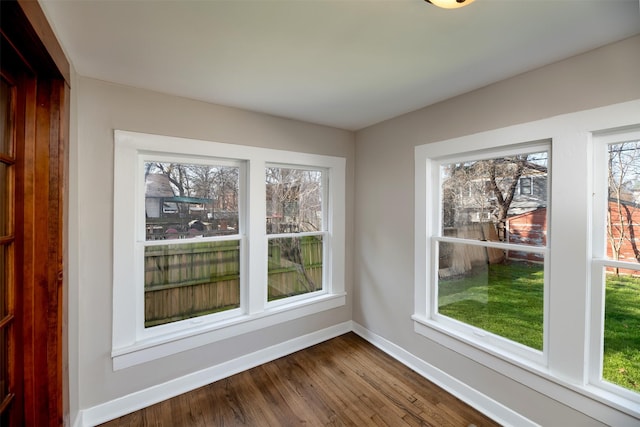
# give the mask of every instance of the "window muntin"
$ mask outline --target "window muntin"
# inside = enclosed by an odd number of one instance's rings
[[[320,169],[286,166],[268,165],[265,169],[268,247],[268,301],[273,301],[323,290],[323,268],[326,215],[325,209],[326,172]]]
[[[595,319],[592,334],[593,343],[592,381],[600,387],[640,403],[640,294],[640,252],[638,248],[640,233],[640,185],[640,130],[596,137],[596,172],[596,186],[602,196],[596,198],[594,226],[598,233],[594,239],[593,310]]]
[[[492,344],[511,349],[537,359],[544,347],[545,264],[547,248],[548,151],[524,147],[505,151],[496,156],[486,152],[484,157],[448,159],[437,161],[438,187],[433,193],[438,195],[439,223],[433,236],[433,318],[462,333],[492,336]],[[542,184],[540,197],[519,198],[518,185],[523,174],[536,174]],[[522,351],[522,345],[529,349]],[[473,190],[469,195],[468,188]]]

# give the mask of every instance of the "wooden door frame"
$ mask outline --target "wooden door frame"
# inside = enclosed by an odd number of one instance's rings
[[[21,395],[16,398],[18,414],[14,418],[16,425],[58,426],[68,423],[68,375],[68,359],[62,343],[66,341],[66,280],[65,276],[68,175],[67,171],[69,120],[70,66],[38,2],[33,0],[2,0],[0,30],[4,49],[12,48],[28,71],[25,77],[25,93],[19,104],[16,152],[20,157],[17,163],[16,210],[16,258],[21,262],[16,273],[21,285],[17,291],[17,302],[22,316],[16,327],[16,333],[21,335],[23,349],[17,349],[13,357],[21,359],[21,372],[15,373],[17,382],[23,381],[17,388]]]

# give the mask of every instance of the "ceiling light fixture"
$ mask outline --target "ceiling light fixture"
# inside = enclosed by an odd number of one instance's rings
[[[453,9],[462,7],[467,5],[471,3],[476,0],[424,0],[427,2],[439,7],[447,9]]]

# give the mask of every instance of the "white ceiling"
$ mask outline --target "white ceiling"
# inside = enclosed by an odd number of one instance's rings
[[[215,0],[207,1],[39,0],[78,74],[108,81],[345,129],[356,130],[570,56],[640,33],[639,0],[478,0],[463,9],[443,10],[419,0]]]

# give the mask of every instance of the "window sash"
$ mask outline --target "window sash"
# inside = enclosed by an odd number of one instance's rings
[[[545,246],[536,246],[496,241],[483,241],[466,238],[443,236],[443,177],[441,173],[443,165],[494,159],[532,153],[546,152],[548,156],[548,169],[547,176],[551,177],[551,146],[547,140],[518,144],[510,144],[500,147],[493,147],[484,151],[464,152],[442,156],[428,161],[427,170],[431,170],[432,179],[426,182],[427,194],[431,193],[430,215],[432,219],[428,231],[429,239],[429,263],[431,275],[428,279],[428,317],[440,324],[447,330],[465,337],[471,337],[482,345],[500,351],[506,351],[519,358],[543,365],[547,363],[548,336],[549,260],[549,243],[548,238]],[[440,242],[459,243],[480,247],[524,252],[542,255],[544,260],[543,309],[543,351],[532,348],[477,327],[440,314],[438,304],[438,290],[439,286],[438,269],[439,257],[438,246]],[[547,206],[550,206],[550,189],[548,185],[547,190]],[[547,224],[549,223],[548,218],[550,209],[547,209]],[[547,237],[549,233],[549,226],[547,225]]]
[[[329,279],[327,272],[331,268],[328,264],[329,260],[329,254],[330,250],[329,245],[329,233],[321,231],[319,232],[291,233],[279,234],[274,234],[268,235],[267,239],[268,243],[270,240],[310,237],[318,236],[322,238],[322,260],[321,275],[322,279],[320,284],[320,288],[313,291],[306,292],[280,298],[269,299],[267,291],[267,306],[275,306],[287,304],[292,302],[310,298],[314,296],[328,293]],[[268,272],[268,276],[272,273]]]
[[[607,248],[609,244],[607,237],[607,214],[609,202],[608,192],[608,162],[609,156],[608,147],[611,145],[640,140],[640,128],[635,127],[630,129],[607,131],[594,134],[593,141],[594,148],[593,165],[593,186],[594,190],[592,227],[593,231],[591,270],[590,339],[588,377],[588,381],[597,387],[634,402],[640,403],[640,394],[603,379],[604,359],[604,335],[605,327],[604,320],[606,305],[605,297],[606,287],[606,268],[615,268],[640,271],[640,263],[610,259],[607,255]]]

